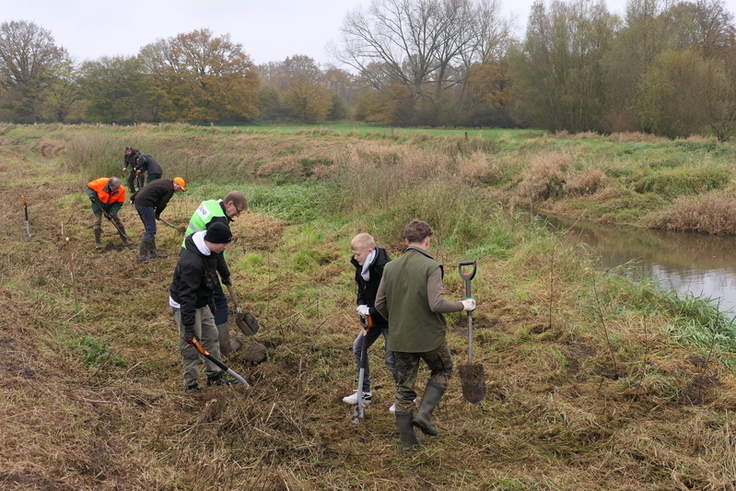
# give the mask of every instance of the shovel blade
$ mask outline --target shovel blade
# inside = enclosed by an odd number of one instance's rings
[[[246,313],[239,312],[236,316],[236,324],[245,336],[253,336],[258,332],[260,328],[260,324],[250,312],[244,312]]]
[[[463,392],[463,396],[469,403],[479,403],[485,396],[486,392],[486,388],[483,365],[479,364],[464,364],[459,366],[459,371],[461,379]]]

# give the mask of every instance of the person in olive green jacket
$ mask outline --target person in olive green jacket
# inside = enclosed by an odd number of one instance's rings
[[[407,249],[404,255],[386,264],[374,306],[390,324],[389,339],[394,355],[396,373],[395,414],[404,453],[411,450],[418,444],[412,425],[428,435],[438,435],[431,421],[431,415],[445,391],[453,374],[453,362],[446,341],[446,321],[443,313],[474,310],[476,302],[471,298],[455,302],[445,300],[442,287],[443,267],[428,254],[433,230],[425,221],[414,220],[405,227],[404,234]],[[414,388],[420,360],[424,360],[431,372],[416,415],[412,414],[416,395]]]

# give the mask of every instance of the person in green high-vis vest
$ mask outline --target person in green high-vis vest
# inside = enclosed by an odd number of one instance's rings
[[[234,218],[247,211],[248,205],[245,195],[239,191],[230,191],[223,199],[202,201],[193,214],[191,218],[185,233],[185,238],[194,233],[205,230],[213,223],[222,223],[229,227]],[[213,296],[215,308],[215,322],[217,326],[221,354],[224,356],[236,351],[242,347],[242,335],[231,342],[229,332],[228,309],[228,301],[219,282],[215,286]],[[217,254],[217,269],[220,280],[226,285],[232,286],[232,278],[223,253]],[[182,249],[186,242],[182,241]]]
[[[404,235],[407,248],[404,255],[386,264],[381,282],[378,289],[374,306],[389,323],[389,342],[394,354],[396,385],[395,400],[396,408],[395,415],[404,453],[412,450],[419,444],[412,426],[418,427],[424,434],[432,436],[439,434],[431,420],[432,413],[446,389],[453,374],[453,362],[446,340],[446,326],[445,313],[474,310],[476,302],[471,297],[460,301],[449,301],[444,298],[442,282],[444,268],[428,253],[433,232],[429,224],[420,220],[414,220],[405,227]],[[419,366],[422,359],[431,371],[417,413],[413,415],[414,401],[417,396],[414,388]]]

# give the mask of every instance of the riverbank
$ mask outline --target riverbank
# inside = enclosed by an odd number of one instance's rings
[[[0,131],[0,198],[8,207],[0,223],[9,234],[0,246],[2,324],[0,410],[7,422],[0,437],[3,459],[0,481],[7,489],[90,490],[300,489],[341,490],[361,486],[382,489],[475,490],[497,489],[542,490],[577,489],[638,490],[727,488],[734,483],[730,417],[736,402],[731,364],[734,345],[723,319],[696,299],[660,294],[654,285],[605,274],[524,213],[509,214],[515,190],[524,189],[524,164],[561,147],[578,148],[576,141],[490,142],[459,139],[369,139],[328,134],[250,136],[195,128],[77,128],[3,127]],[[425,439],[416,453],[400,454],[395,422],[389,411],[393,385],[383,362],[380,342],[370,351],[375,393],[364,424],[354,425],[341,398],[354,390],[356,372],[350,347],[360,327],[355,311],[349,241],[356,232],[368,231],[395,257],[403,253],[402,226],[417,215],[436,227],[433,252],[445,269],[445,296],[456,300],[465,294],[457,263],[472,258],[480,267],[472,288],[478,303],[474,326],[474,361],[484,366],[489,391],[477,406],[465,401],[456,376],[434,417],[441,435]],[[183,393],[176,337],[165,296],[181,238],[173,228],[160,228],[157,243],[170,257],[140,266],[106,222],[102,251],[95,251],[84,182],[96,177],[118,175],[125,144],[153,154],[164,166],[165,176],[184,175],[188,192],[176,194],[162,218],[184,225],[198,203],[238,188],[247,194],[252,209],[232,224],[236,240],[227,252],[239,301],[262,321],[262,331],[246,341],[246,348],[265,347],[268,359],[256,364],[240,353],[225,360],[254,386],[248,389],[213,388],[195,398]],[[456,365],[467,362],[467,316],[448,314],[448,340]],[[132,240],[139,242],[143,229],[132,207],[120,211]],[[79,309],[72,288],[66,238],[70,238]],[[32,238],[28,241],[20,196],[27,197]]]
[[[361,198],[381,200],[381,204],[390,203],[394,190],[439,178],[484,190],[488,198],[511,210],[535,211],[605,223],[723,235],[736,234],[736,182],[732,179],[736,150],[733,144],[722,144],[700,138],[673,141],[635,133],[604,136],[589,134],[552,136],[542,132],[514,130],[473,133],[446,130],[441,137],[421,132],[380,132],[334,131],[322,126],[307,130],[215,128],[180,125],[141,125],[134,127],[113,127],[42,125],[24,126],[0,125],[0,134],[10,141],[18,142],[49,158],[61,157],[61,166],[69,170],[86,170],[94,174],[110,172],[120,167],[119,143],[122,139],[137,148],[141,147],[168,164],[171,171],[183,176],[218,182],[254,180],[279,184],[312,181],[341,182],[354,172],[381,183],[386,192]]]

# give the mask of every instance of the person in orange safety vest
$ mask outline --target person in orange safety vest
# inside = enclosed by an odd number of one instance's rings
[[[102,249],[101,238],[101,219],[103,215],[114,224],[122,240],[125,245],[134,245],[127,236],[124,226],[121,220],[117,215],[125,200],[126,191],[122,184],[121,178],[115,177],[107,178],[103,177],[87,183],[87,194],[91,202],[92,210],[95,216],[93,224],[93,228],[95,237],[95,249]]]

